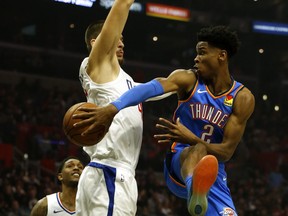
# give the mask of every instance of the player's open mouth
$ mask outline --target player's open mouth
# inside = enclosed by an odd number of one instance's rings
[[[80,177],[80,174],[78,173],[74,173],[71,175],[78,177]]]
[[[198,72],[199,70],[197,66],[195,64],[192,68],[193,71]]]
[[[124,51],[123,50],[119,50],[118,52],[117,50],[117,56],[120,56],[118,55],[123,56],[124,55]]]

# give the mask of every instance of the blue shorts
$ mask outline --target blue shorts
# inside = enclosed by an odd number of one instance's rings
[[[231,195],[229,189],[227,185],[227,176],[225,170],[224,163],[219,163],[219,170],[217,178],[213,185],[210,189],[208,196],[208,208],[206,216],[215,216],[219,215],[224,216],[237,216]],[[188,196],[186,187],[185,182],[181,176],[181,171],[180,156],[185,147],[190,147],[186,144],[175,144],[169,153],[167,153],[164,163],[164,175],[167,186],[171,192],[175,195],[180,198],[187,199],[187,195]]]

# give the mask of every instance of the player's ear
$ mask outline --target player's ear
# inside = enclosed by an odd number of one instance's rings
[[[90,44],[92,48],[93,46],[93,45],[96,39],[94,38],[90,40]]]
[[[58,177],[57,175],[59,181],[62,182],[63,178],[62,173],[58,173]]]
[[[228,54],[226,50],[221,50],[219,54],[219,58],[222,62],[223,61],[228,58],[227,57]]]

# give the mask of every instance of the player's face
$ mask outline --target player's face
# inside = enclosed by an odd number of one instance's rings
[[[123,62],[124,60],[124,48],[123,37],[122,35],[118,43],[116,52],[117,58],[119,62],[120,66]]]
[[[72,186],[77,186],[80,176],[82,173],[84,167],[82,163],[79,160],[75,159],[70,159],[66,161],[63,167],[62,171],[58,176],[59,180],[64,184]]]
[[[221,53],[221,49],[212,46],[208,44],[208,42],[201,41],[197,43],[196,47],[197,55],[195,59],[194,60],[195,64],[194,66],[196,69],[199,75],[203,78],[209,79],[213,77],[217,72],[219,67],[219,58]]]

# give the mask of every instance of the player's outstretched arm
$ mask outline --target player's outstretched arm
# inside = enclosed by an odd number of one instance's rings
[[[83,119],[74,125],[74,127],[85,127],[89,126],[87,130],[81,134],[84,135],[94,130],[99,126],[105,126],[105,128],[109,128],[112,122],[115,115],[121,110],[127,107],[137,105],[142,102],[143,102],[147,99],[158,95],[162,95],[164,92],[162,85],[156,80],[152,80],[152,81],[139,85],[133,88],[126,92],[119,98],[110,104],[104,107],[89,108],[78,108],[86,113],[78,114],[74,114],[72,118],[75,119]]]
[[[116,52],[117,46],[120,39],[129,14],[129,10],[134,1],[135,0],[115,0],[110,10],[102,28],[101,32],[98,37],[94,41],[91,53],[90,52],[88,66],[87,70],[89,74],[95,69],[101,69],[102,64],[109,64],[117,62],[117,58],[115,54]],[[111,64],[110,67],[114,67]]]
[[[106,128],[110,126],[115,115],[121,110],[127,107],[137,105],[151,98],[171,92],[188,91],[194,84],[195,79],[195,75],[191,71],[187,70],[175,70],[166,78],[158,78],[146,83],[137,86],[129,90],[116,100],[110,104],[104,107],[98,107],[93,110],[90,109],[88,110],[84,108],[80,108],[78,109],[87,113],[82,114],[77,114],[73,115],[72,119],[83,119],[74,125],[74,127],[83,127],[90,126],[83,134],[84,135],[92,131],[99,126],[105,126]]]

